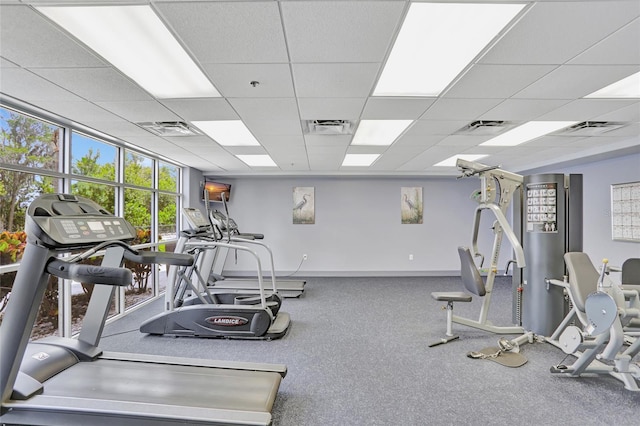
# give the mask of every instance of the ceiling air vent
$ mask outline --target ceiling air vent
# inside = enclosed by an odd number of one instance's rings
[[[488,135],[492,135],[500,133],[511,126],[510,122],[502,121],[478,120],[470,123],[457,131],[456,134]]]
[[[585,121],[566,128],[557,134],[576,136],[590,136],[599,135],[625,126],[628,123],[618,122],[594,121]]]
[[[202,135],[199,131],[184,122],[176,121],[172,122],[145,122],[137,123],[137,125],[147,130],[156,135],[164,137],[187,136],[191,136]]]
[[[326,135],[345,135],[353,133],[354,124],[347,120],[302,120],[303,128],[305,134]]]

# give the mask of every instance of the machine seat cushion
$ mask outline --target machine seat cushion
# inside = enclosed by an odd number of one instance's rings
[[[631,285],[640,286],[640,258],[631,258],[624,261],[621,272],[621,283],[624,285]]]
[[[432,298],[438,301],[457,302],[472,302],[472,296],[464,292],[432,292],[431,294]]]
[[[564,255],[565,262],[569,276],[569,289],[571,293],[573,301],[577,309],[581,312],[585,312],[585,304],[587,296],[597,290],[599,274],[589,257],[585,252],[569,252]]]

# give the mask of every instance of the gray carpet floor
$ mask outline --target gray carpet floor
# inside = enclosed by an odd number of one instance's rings
[[[274,425],[285,426],[342,425],[605,425],[636,425],[640,423],[640,393],[626,391],[620,382],[608,376],[574,378],[552,375],[548,370],[566,357],[562,351],[544,342],[522,346],[521,352],[529,361],[520,368],[509,368],[490,361],[467,358],[466,353],[496,345],[499,336],[454,323],[454,332],[460,335],[460,340],[432,348],[427,346],[445,334],[446,314],[441,308],[442,304],[430,298],[431,291],[456,291],[462,289],[459,278],[425,277],[402,278],[309,278],[305,293],[300,299],[285,299],[282,310],[291,314],[292,324],[289,333],[283,339],[268,341],[180,338],[143,335],[137,331],[138,324],[161,310],[161,301],[156,301],[108,325],[105,329],[101,347],[106,350],[225,360],[277,363],[288,365],[288,373],[282,383],[273,411]],[[503,279],[496,282],[489,319],[497,325],[510,325],[511,313],[510,281]],[[467,304],[456,304],[456,314],[478,319],[480,300]]]

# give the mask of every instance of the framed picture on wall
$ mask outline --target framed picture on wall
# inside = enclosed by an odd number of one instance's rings
[[[293,224],[315,224],[315,187],[293,187]]]
[[[422,187],[401,187],[401,204],[400,208],[401,216],[401,224],[423,224],[423,210]]]
[[[640,242],[640,182],[631,182],[611,185],[611,209],[612,231],[612,239],[624,241]]]

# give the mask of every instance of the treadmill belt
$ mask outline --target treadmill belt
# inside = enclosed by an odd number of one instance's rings
[[[133,401],[141,403],[210,408],[232,410],[270,412],[282,377],[277,373],[188,366],[105,360],[100,359],[93,362],[82,362],[62,372],[45,382],[44,396],[67,397],[97,399],[111,401]]]

